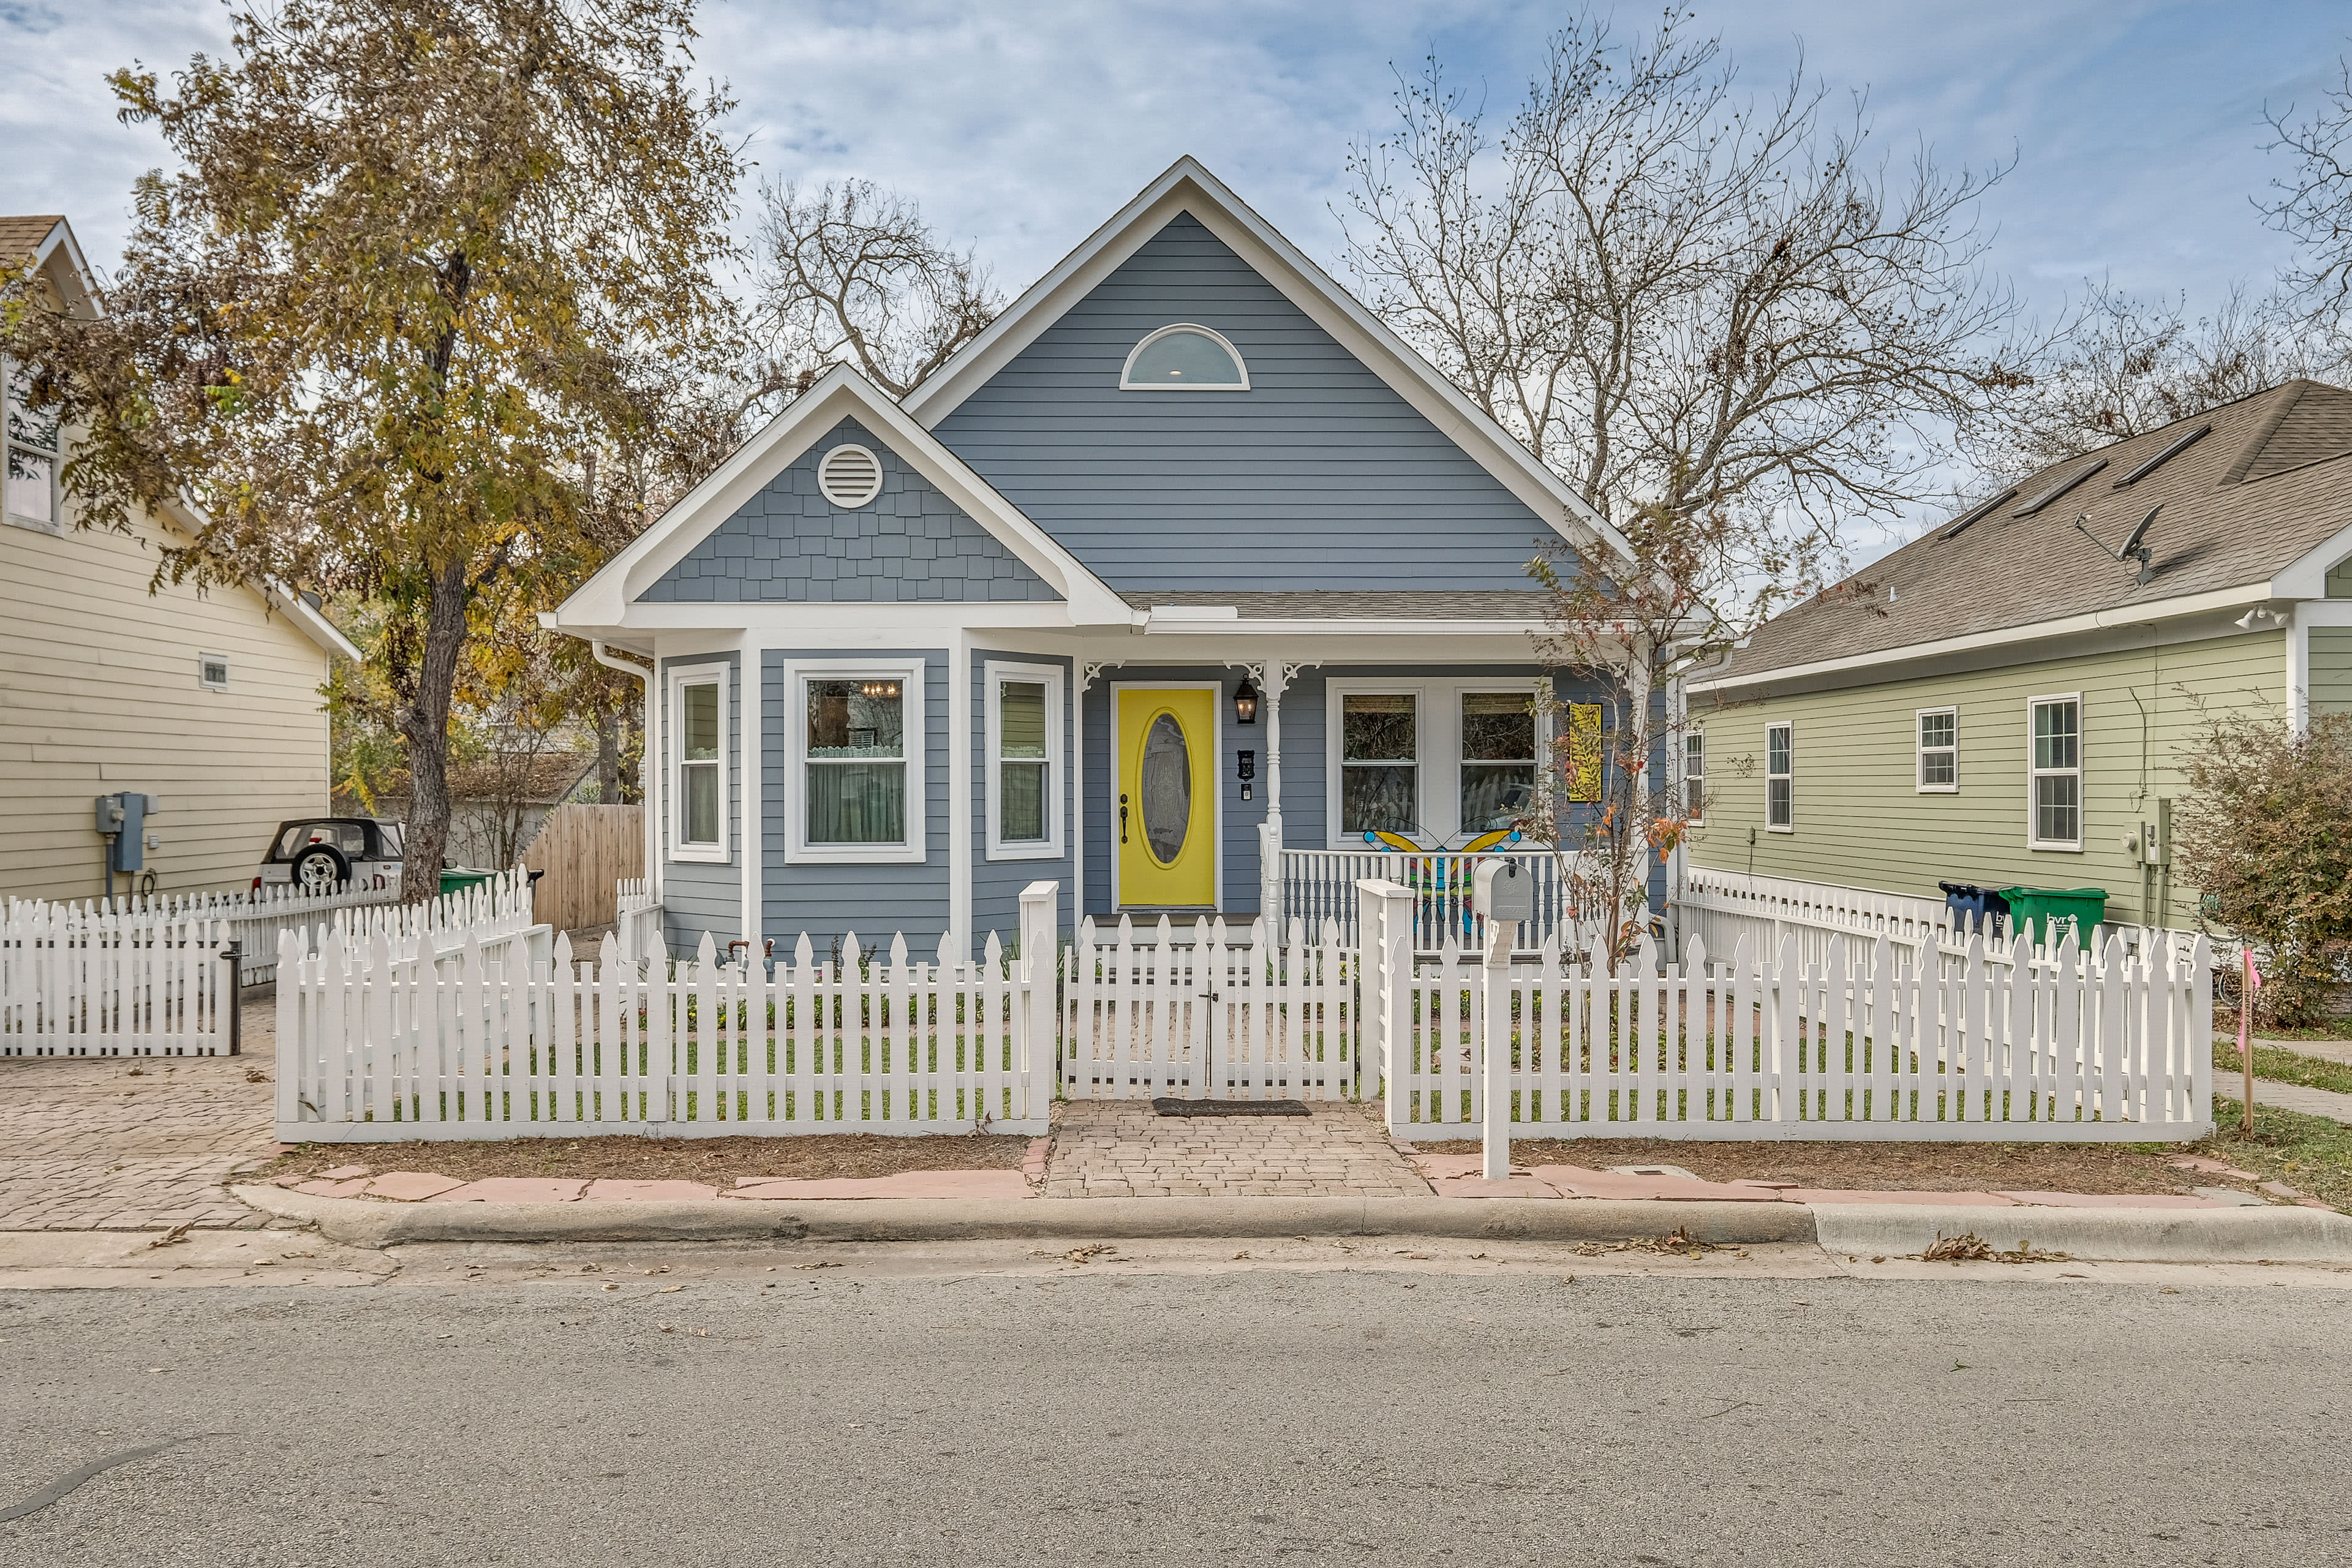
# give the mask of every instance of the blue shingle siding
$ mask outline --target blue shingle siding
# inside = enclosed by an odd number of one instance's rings
[[[940,423],[933,434],[1117,590],[1397,588],[1528,589],[1524,565],[1556,531],[1195,219],[1181,214]],[[1149,331],[1178,321],[1206,324],[1232,340],[1248,363],[1248,392],[1119,391],[1126,355]]]
[[[679,656],[659,662],[663,737],[672,735],[668,675],[673,670],[723,663],[729,671],[726,729],[722,742],[728,781],[726,825],[727,863],[670,860],[670,824],[667,808],[658,826],[664,859],[663,880],[664,938],[673,958],[692,958],[705,931],[711,933],[723,957],[725,943],[741,935],[740,726],[743,705],[739,653]],[[663,799],[668,802],[674,775],[668,773],[667,754],[656,763],[665,769]]]
[[[821,959],[828,956],[833,940],[853,931],[866,950],[886,950],[894,934],[905,934],[910,952],[929,961],[950,921],[949,706],[955,698],[948,650],[804,649],[764,652],[761,684],[762,721],[763,935],[775,942],[778,959],[789,959],[798,936],[805,931]],[[789,863],[788,784],[794,762],[794,727],[803,720],[790,700],[783,668],[788,660],[848,658],[892,662],[921,660],[924,695],[921,805],[927,858],[919,864]]]
[[[646,603],[778,602],[1057,601],[1060,595],[863,426],[844,419],[638,597]],[[819,491],[815,468],[825,452],[846,442],[875,450],[885,472],[882,492],[866,507],[849,510],[834,506]]]
[[[1066,657],[974,649],[971,655],[971,678],[972,742],[971,850],[973,864],[972,942],[975,954],[983,949],[989,931],[997,931],[1010,950],[1018,935],[1019,893],[1033,881],[1049,879],[1060,882],[1059,918],[1065,926],[1075,926],[1072,895],[1073,774],[1070,764],[1076,724],[1070,702],[1072,661]],[[1056,858],[989,860],[986,820],[988,753],[986,664],[992,660],[1055,667],[1064,670],[1063,750],[1055,762],[1064,816],[1064,854]]]

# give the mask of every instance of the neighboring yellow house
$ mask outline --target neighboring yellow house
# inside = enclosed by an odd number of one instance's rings
[[[187,529],[188,518],[142,518],[131,534],[76,528],[58,479],[63,456],[55,424],[21,407],[12,367],[1,367],[6,480],[0,500],[0,895],[85,899],[105,890],[105,841],[96,829],[96,797],[130,790],[161,798],[136,886],[164,891],[247,888],[278,822],[328,808],[331,742],[320,690],[333,656],[359,657],[326,618],[297,594],[255,589],[149,588],[167,531]],[[61,216],[0,217],[0,267],[32,261],[57,298],[77,308],[95,308],[86,268]]]
[[[2173,876],[2166,830],[2182,787],[2179,762],[2207,711],[2261,707],[2304,723],[2309,713],[2352,710],[2352,391],[2300,380],[2043,469],[1762,626],[1720,667],[1688,680],[1685,771],[1706,810],[1687,853],[1691,867],[1939,900],[1938,882],[2106,890],[2110,923],[2194,928],[2196,891]]]

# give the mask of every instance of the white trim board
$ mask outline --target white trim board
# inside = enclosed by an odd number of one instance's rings
[[[712,474],[569,596],[555,612],[555,628],[577,634],[626,626],[636,598],[845,418],[856,419],[1062,595],[1067,624],[1131,626],[1139,616],[1105,584],[853,368],[836,365],[736,451]],[[740,628],[764,608],[796,614],[798,604],[694,606],[720,612]],[[663,605],[654,618],[675,623]]]

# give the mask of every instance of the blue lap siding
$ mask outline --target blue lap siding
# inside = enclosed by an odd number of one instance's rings
[[[1019,893],[1033,881],[1044,879],[1059,881],[1058,918],[1065,926],[1074,924],[1071,845],[1073,841],[1071,749],[1076,727],[1070,701],[1069,658],[1004,651],[973,650],[971,665],[972,758],[971,804],[973,913],[971,926],[974,954],[983,951],[988,933],[995,931],[1011,949],[1018,932]],[[1061,798],[1064,826],[1063,853],[1057,858],[991,860],[988,857],[987,812],[987,776],[990,766],[985,665],[991,660],[1054,667],[1064,670],[1062,751],[1053,761],[1053,790]]]
[[[1181,215],[939,423],[933,434],[1115,589],[1529,589],[1523,567],[1555,530],[1195,219]],[[1247,391],[1119,390],[1120,373],[1130,348],[1158,327],[1189,321],[1213,328],[1240,349],[1252,384]]]

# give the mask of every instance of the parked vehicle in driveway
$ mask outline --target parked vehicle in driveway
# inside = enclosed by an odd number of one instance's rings
[[[257,890],[289,885],[310,893],[364,889],[394,899],[400,894],[404,849],[402,825],[362,817],[304,818],[281,824],[252,887]]]

